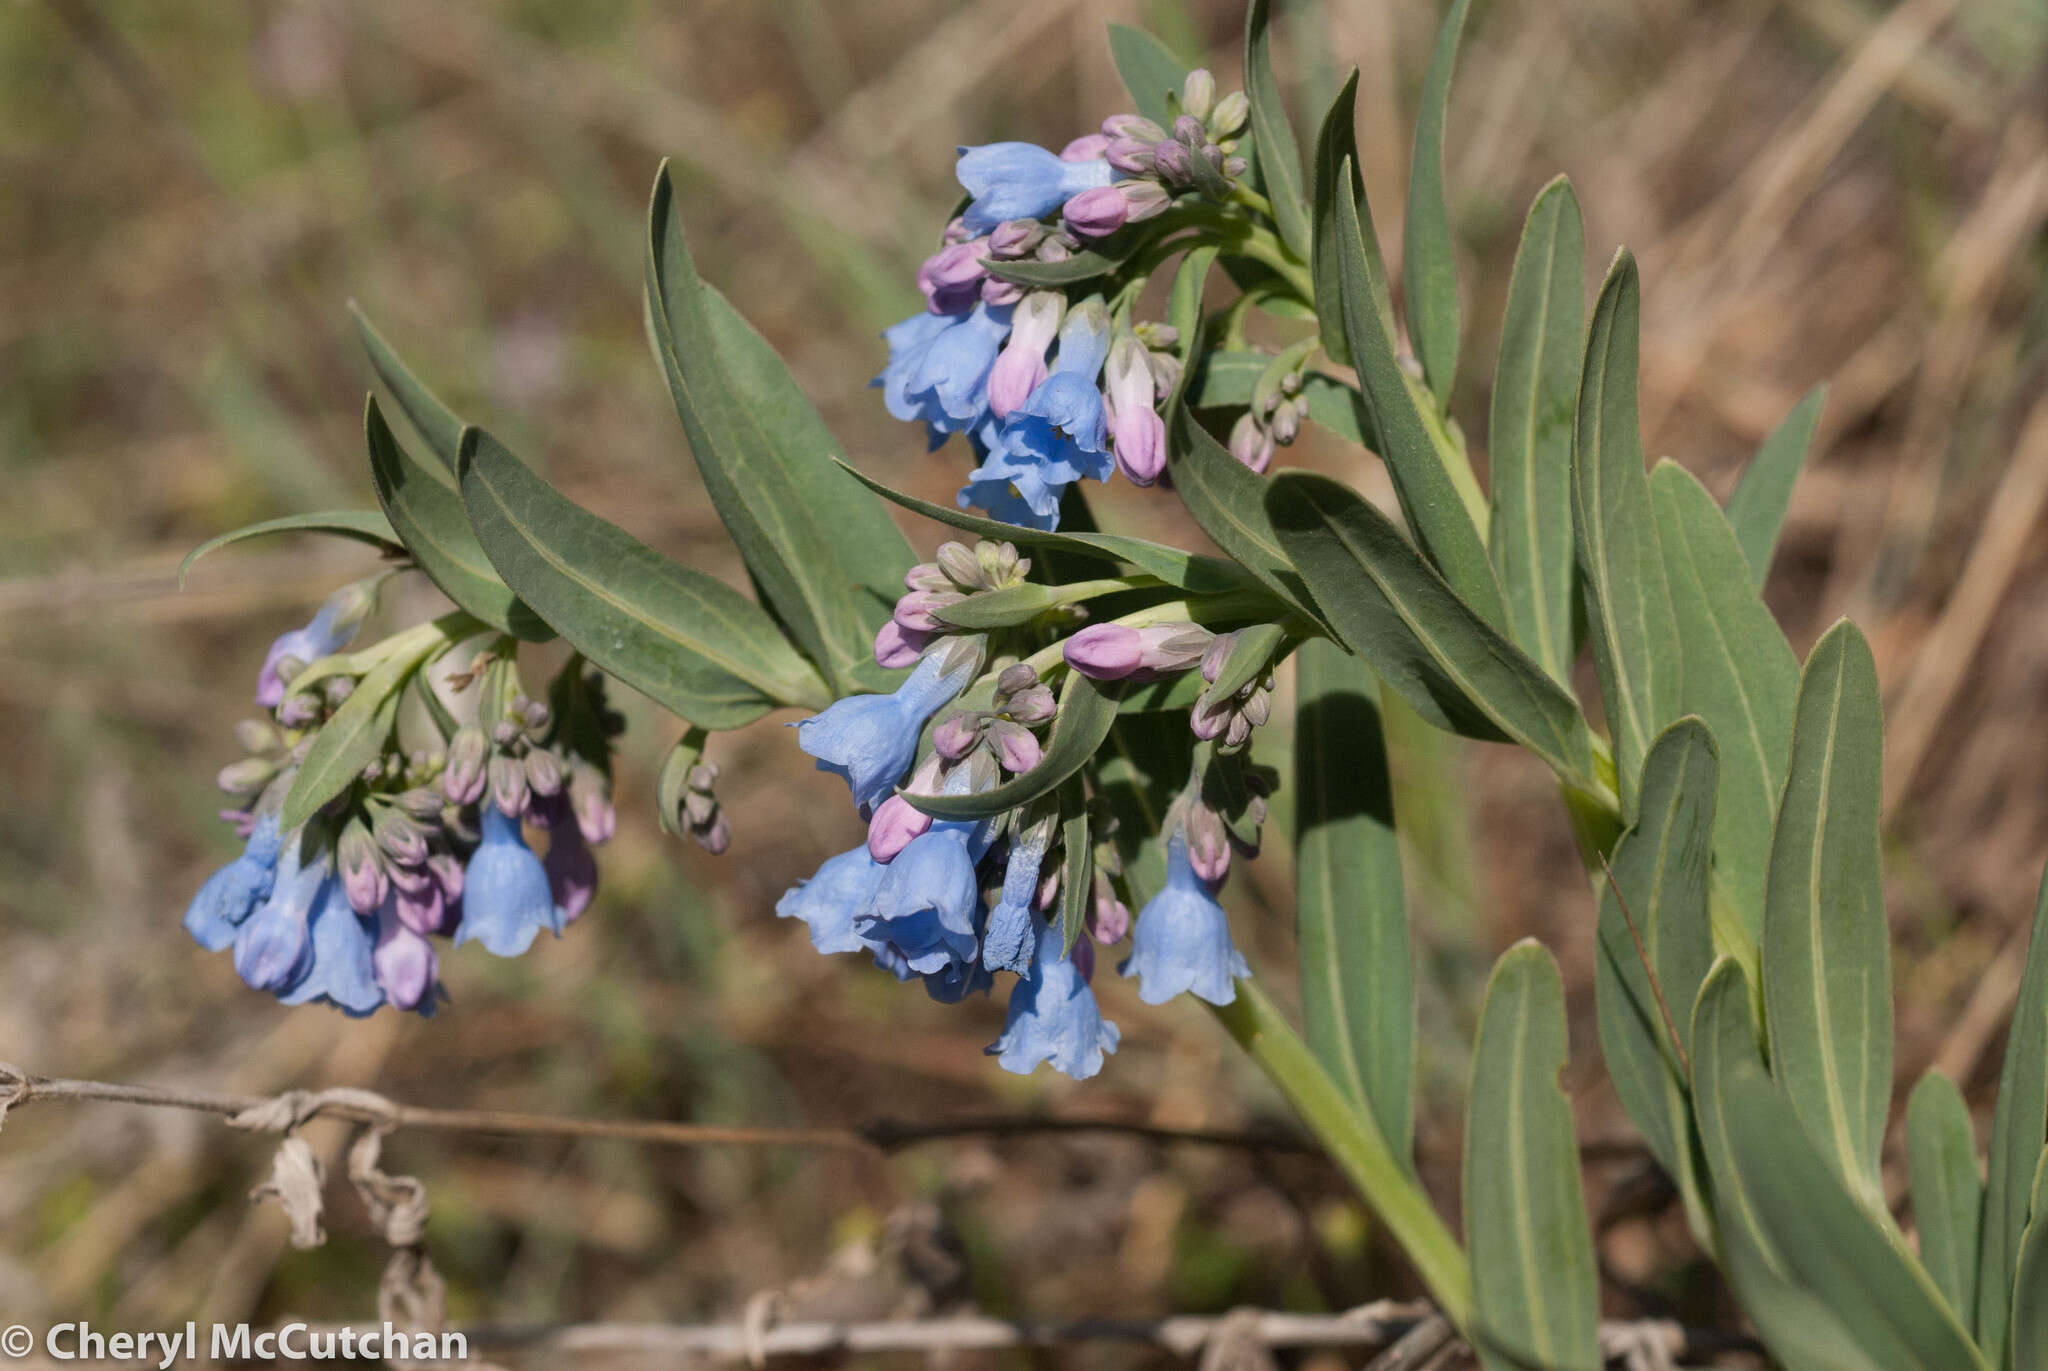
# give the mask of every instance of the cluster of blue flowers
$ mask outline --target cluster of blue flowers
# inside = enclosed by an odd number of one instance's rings
[[[1016,583],[1029,568],[1010,546],[983,544],[972,550],[954,543],[908,574],[897,617],[877,640],[878,661],[915,665],[894,693],[848,697],[797,725],[800,745],[822,770],[841,777],[868,829],[867,841],[831,858],[779,900],[777,913],[806,923],[817,951],[865,954],[900,980],[921,979],[932,998],[948,1004],[993,988],[997,972],[1014,974],[1004,1031],[989,1050],[1005,1069],[1025,1073],[1046,1062],[1077,1080],[1094,1075],[1119,1042],[1118,1028],[1103,1019],[1090,984],[1096,944],[1132,939],[1123,974],[1138,978],[1141,999],[1160,1004],[1184,992],[1227,1005],[1248,967],[1231,942],[1226,915],[1213,893],[1229,866],[1230,842],[1224,823],[1201,799],[1199,776],[1168,817],[1167,882],[1133,921],[1117,890],[1118,864],[1109,843],[1096,845],[1087,933],[1068,950],[1050,913],[1059,899],[1063,862],[1056,844],[1062,815],[1041,803],[981,820],[933,820],[900,794],[977,793],[1040,762],[1039,734],[1058,718],[1053,695],[1032,664],[1014,659],[987,679],[980,675],[998,641],[989,635],[946,631],[933,609]],[[1133,631],[1137,646],[1069,637],[1061,667],[1106,679],[1185,672],[1216,656],[1217,636],[1186,622],[1157,631]],[[966,708],[955,703],[980,682],[988,689],[989,708]]]
[[[1170,327],[1129,321],[1133,290],[1121,291],[1112,304],[1094,292],[1076,300],[1057,290],[1028,290],[1005,277],[1005,265],[1065,261],[1093,242],[1164,214],[1184,191],[1226,197],[1245,162],[1232,154],[1248,108],[1241,93],[1216,101],[1212,76],[1201,70],[1189,76],[1172,130],[1132,115],[1118,115],[1057,153],[1028,143],[1008,142],[961,149],[956,173],[971,200],[917,275],[927,308],[885,331],[890,360],[876,379],[895,418],[924,423],[934,450],[954,433],[965,434],[978,462],[958,500],[1003,521],[1037,529],[1056,528],[1063,491],[1083,476],[1105,482],[1114,469],[1139,486],[1154,485],[1166,466],[1166,432],[1157,407],[1179,378]]]
[[[620,723],[603,705],[600,680],[573,662],[557,680],[551,706],[520,695],[511,661],[487,647],[460,680],[437,685],[418,672],[415,688],[446,691],[440,702],[454,729],[438,746],[386,752],[345,793],[300,828],[281,830],[280,810],[319,729],[352,692],[357,677],[346,670],[310,672],[306,668],[347,648],[374,601],[374,582],[337,592],[305,627],[281,634],[267,654],[255,695],[271,717],[244,723],[240,735],[252,755],[222,771],[220,785],[235,803],[222,814],[246,840],[241,854],[206,880],[187,909],[183,926],[208,951],[230,950],[243,982],[288,1004],[325,1003],[359,1018],[386,1004],[429,1015],[442,995],[435,938],[477,943],[501,957],[522,954],[543,929],[558,934],[589,905],[598,874],[591,847],[608,840],[616,824],[602,742]],[[545,858],[535,853],[523,835],[526,822],[550,832]]]

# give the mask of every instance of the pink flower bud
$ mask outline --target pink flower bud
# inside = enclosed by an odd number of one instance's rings
[[[988,724],[987,735],[999,761],[1006,771],[1022,774],[1037,766],[1041,757],[1041,747],[1038,739],[1030,730],[1017,723],[998,719]]]
[[[1138,670],[1143,658],[1143,642],[1136,630],[1117,624],[1099,624],[1086,627],[1067,639],[1063,647],[1063,655],[1070,667],[1093,679],[1102,680],[1123,679]]]
[[[936,752],[949,761],[957,761],[965,757],[975,746],[979,740],[981,721],[976,714],[962,710],[953,713],[933,730],[933,744]]]
[[[1046,237],[1047,227],[1037,220],[1011,220],[998,225],[990,234],[988,240],[988,256],[1003,260],[1016,260],[1024,258]]]
[[[1016,283],[991,275],[982,281],[980,288],[981,302],[993,308],[1014,306],[1024,296],[1024,288]]]
[[[1264,473],[1270,464],[1274,449],[1274,441],[1271,432],[1261,425],[1251,412],[1247,411],[1234,425],[1229,436],[1229,450],[1239,462],[1254,472]]]
[[[1128,176],[1145,176],[1155,170],[1157,163],[1153,144],[1159,140],[1146,141],[1134,138],[1117,138],[1109,142],[1105,151],[1106,159],[1114,170]]]
[[[1127,139],[1155,143],[1167,138],[1167,131],[1156,122],[1133,113],[1111,115],[1102,122],[1101,131],[1109,140]]]
[[[1111,416],[1110,432],[1117,466],[1134,485],[1149,486],[1156,481],[1166,464],[1166,439],[1164,423],[1153,407],[1154,385],[1146,349],[1134,335],[1124,334],[1113,344],[1105,371],[1105,388]]]
[[[1131,205],[1115,185],[1085,190],[1066,201],[1062,210],[1063,221],[1070,232],[1084,239],[1105,237],[1121,228],[1129,218]]]
[[[1078,137],[1068,143],[1059,154],[1060,160],[1070,162],[1092,161],[1102,158],[1109,139],[1105,134],[1095,133]]]
[[[1064,297],[1057,292],[1035,292],[1022,298],[1014,312],[1010,338],[990,370],[988,382],[989,409],[998,418],[1008,418],[1048,376],[1046,353],[1057,336],[1064,312]]]
[[[1190,863],[1201,878],[1213,886],[1224,879],[1228,872],[1232,853],[1227,830],[1220,816],[1206,804],[1197,802],[1190,808],[1184,827]]]
[[[911,591],[898,599],[893,612],[894,621],[907,632],[929,634],[944,632],[950,627],[936,616],[936,611],[960,602],[967,598],[956,590],[940,591]]]
[[[1128,934],[1132,919],[1129,908],[1115,897],[1113,889],[1107,880],[1098,875],[1094,884],[1092,906],[1089,917],[1089,932],[1096,942],[1108,947],[1120,941]]]
[[[874,658],[879,666],[889,669],[905,668],[914,664],[929,644],[931,635],[907,631],[891,618],[877,633],[874,645]]]
[[[936,314],[959,314],[970,310],[979,299],[981,283],[987,274],[983,261],[987,251],[987,239],[975,239],[964,242],[950,244],[924,261],[917,272],[917,282],[926,299],[929,312]]]
[[[870,856],[877,862],[888,863],[916,838],[928,831],[932,822],[931,816],[919,810],[900,795],[892,795],[878,806],[870,822],[867,843]]]

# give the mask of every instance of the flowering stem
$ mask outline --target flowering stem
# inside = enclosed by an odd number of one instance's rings
[[[1461,1330],[1469,1330],[1472,1311],[1471,1276],[1465,1253],[1432,1206],[1408,1167],[1395,1157],[1375,1121],[1340,1092],[1308,1048],[1258,986],[1250,980],[1238,980],[1233,1004],[1211,1007],[1212,1012],[1288,1100],[1317,1139],[1396,1238],[1448,1321]]]

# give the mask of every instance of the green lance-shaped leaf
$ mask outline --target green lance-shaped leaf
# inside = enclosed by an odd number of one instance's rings
[[[1481,525],[1486,505],[1461,456],[1452,456],[1452,446],[1434,412],[1426,415],[1408,378],[1396,361],[1376,308],[1357,204],[1348,194],[1339,194],[1335,214],[1341,301],[1345,333],[1401,509],[1420,547],[1464,600],[1488,622],[1504,628],[1508,622],[1506,607],[1487,551]],[[1347,189],[1352,176],[1347,164],[1334,179],[1339,193]]]
[[[1428,386],[1435,393],[1440,408],[1448,410],[1459,353],[1460,309],[1454,245],[1445,191],[1443,157],[1448,102],[1458,51],[1471,0],[1455,0],[1441,25],[1423,89],[1411,162],[1404,237],[1403,267],[1404,291],[1410,329]]]
[[[815,669],[796,652],[764,610],[718,580],[673,561],[558,493],[480,429],[464,432],[460,465],[463,499],[476,535],[498,572],[517,593],[593,663],[694,725],[710,730],[737,728],[779,705],[823,708],[833,696]]]
[[[1727,513],[1756,587],[1761,589],[1766,580],[1794,485],[1808,454],[1826,396],[1824,384],[1811,390],[1763,443],[1742,474],[1728,502]]]
[[[1060,790],[1060,832],[1063,845],[1059,917],[1063,953],[1069,953],[1083,935],[1092,905],[1094,860],[1085,790],[1079,773],[1062,782]]]
[[[1598,676],[1614,744],[1624,817],[1635,813],[1635,785],[1645,754],[1660,729],[1682,712],[1680,643],[1659,551],[1638,425],[1637,380],[1640,292],[1635,262],[1625,249],[1619,252],[1602,288],[1590,325],[1576,417],[1572,477],[1574,538]]]
[[[1506,598],[1508,621],[1518,642],[1558,680],[1567,681],[1576,652],[1573,620],[1575,559],[1570,522],[1572,437],[1584,337],[1584,232],[1579,205],[1568,181],[1559,176],[1543,189],[1530,209],[1513,267],[1494,380],[1490,426],[1492,517],[1488,550]]]
[[[1413,960],[1385,744],[1377,701],[1378,682],[1364,663],[1329,641],[1313,639],[1296,652],[1295,813],[1295,911],[1304,1037],[1332,1080],[1375,1118],[1390,1150],[1407,1166],[1414,1150],[1415,995]]]
[[[1173,116],[1173,98],[1181,89],[1188,69],[1163,43],[1145,31],[1119,23],[1111,23],[1107,29],[1113,62],[1139,114],[1164,126],[1170,124]]]
[[[1929,1276],[1887,1229],[1889,1217],[1880,1218],[1853,1192],[1798,1117],[1796,1090],[1768,1077],[1753,1061],[1724,1072],[1716,1084],[1719,1112],[1730,1150],[1728,1160],[1754,1198],[1754,1214],[1787,1280],[1806,1289],[1839,1318],[1850,1339],[1875,1362],[1894,1371],[1923,1371],[1927,1368],[1986,1371],[1987,1364]]]
[[[1695,1008],[1692,1033],[1694,1102],[1702,1151],[1711,1167],[1724,1266],[1743,1305],[1775,1356],[1791,1371],[1915,1371],[1934,1366],[1983,1367],[1946,1311],[1933,1284],[1841,1183],[1794,1114],[1782,1088],[1768,1079],[1755,1035],[1748,982],[1735,958],[1722,957],[1710,973]],[[1929,1361],[1916,1359],[1921,1348],[1937,1352]],[[1873,1314],[1872,1301],[1887,1307]]]
[[[1109,246],[1084,250],[1055,262],[986,260],[990,274],[1001,280],[1035,289],[1058,289],[1097,279],[1114,271],[1130,258],[1144,240],[1136,233],[1116,235]]]
[[[2011,1365],[2018,1371],[2035,1371],[2048,1365],[2048,1152],[2043,1153],[2032,1188],[2034,1216],[2022,1237],[2016,1265],[2012,1299]]]
[[[1417,552],[1387,518],[1346,486],[1321,476],[1289,470],[1272,480],[1266,503],[1280,542],[1339,638],[1424,717],[1437,725],[1475,738],[1515,741],[1535,752],[1566,779],[1592,790],[1591,738],[1576,702],[1542,668],[1480,617]]]
[[[353,301],[349,305],[363,348],[381,385],[445,469],[451,481],[457,471],[459,439],[464,422],[411,371]]]
[[[1990,1141],[1975,1329],[1978,1341],[1994,1364],[2011,1364],[2005,1356],[2010,1329],[2009,1316],[2022,1242],[2032,1215],[2037,1227],[2041,1214],[2034,1210],[2033,1179],[2043,1159],[2048,1132],[2048,878],[2044,878],[2003,1062]]]
[[[1118,716],[1117,702],[1121,687],[1118,683],[1099,683],[1077,671],[1070,671],[1059,701],[1058,714],[1036,767],[988,790],[966,795],[932,795],[905,792],[905,798],[918,808],[939,818],[978,819],[993,816],[1053,793],[1095,756]]]
[[[1222,593],[1256,588],[1258,583],[1232,563],[1123,535],[1034,530],[985,518],[896,491],[842,462],[839,467],[869,489],[895,504],[945,525],[993,541],[1007,541],[1025,549],[1048,549],[1096,562],[1125,563],[1172,586],[1196,593]]]
[[[1599,1036],[1617,1094],[1661,1165],[1681,1186],[1691,1215],[1705,1216],[1703,1193],[1694,1166],[1688,1078],[1692,1007],[1715,957],[1708,908],[1718,764],[1714,739],[1702,721],[1688,717],[1664,731],[1645,762],[1639,818],[1617,843],[1609,866],[1613,884],[1601,887],[1596,968],[1596,1001]]]
[[[1721,786],[1715,838],[1716,879],[1754,941],[1760,934],[1772,825],[1787,774],[1799,675],[1799,663],[1777,622],[1749,582],[1732,532],[1711,496],[1690,473],[1665,460],[1651,475],[1652,500],[1673,612],[1686,649],[1681,707],[1704,718],[1713,730],[1721,751]]]
[[[1932,1069],[1924,1075],[1910,1096],[1906,1121],[1909,1173],[1921,1262],[1951,1310],[1965,1323],[1974,1320],[1984,1191],[1969,1111],[1953,1081]]]
[[[376,510],[337,510],[279,517],[250,524],[215,536],[195,547],[182,561],[178,570],[178,583],[181,590],[192,566],[201,558],[218,549],[245,541],[282,534],[305,532],[325,534],[359,542],[391,557],[403,555],[405,550],[389,521]]]
[[[1845,620],[1821,638],[1806,662],[1799,689],[1789,776],[1772,841],[1761,945],[1763,992],[1773,1074],[1839,1174],[1878,1213],[1884,1209],[1878,1165],[1890,1089],[1893,1045],[1888,933],[1883,900],[1879,830],[1883,717],[1874,662],[1863,636]]]
[[[1388,276],[1358,164],[1359,158],[1355,127],[1358,72],[1355,67],[1326,113],[1319,132],[1314,164],[1312,272],[1323,347],[1333,360],[1345,366],[1352,363],[1342,303],[1343,256],[1350,243],[1338,228],[1338,206],[1345,203],[1353,205],[1360,225],[1357,237],[1368,292],[1381,322],[1381,337],[1392,340],[1394,327]]]
[[[1569,1055],[1563,987],[1555,962],[1541,945],[1526,939],[1500,958],[1489,980],[1474,1055],[1464,1162],[1464,1208],[1475,1299],[1474,1344],[1488,1368],[1542,1367],[1554,1371],[1597,1371],[1602,1364],[1598,1339],[1598,1275],[1583,1194],[1571,1105],[1558,1080]]]
[[[301,826],[360,777],[364,769],[384,754],[394,728],[401,691],[426,658],[477,627],[474,620],[460,611],[412,628],[378,646],[379,658],[315,735],[293,780],[279,815],[280,828],[288,832]]]
[[[1273,66],[1270,34],[1271,0],[1253,0],[1247,9],[1244,45],[1244,88],[1249,101],[1253,144],[1258,150],[1258,170],[1283,241],[1298,255],[1309,256],[1311,233],[1308,205],[1302,182],[1300,151]]]
[[[1313,601],[1280,543],[1264,503],[1268,481],[1241,464],[1197,422],[1184,404],[1174,409],[1169,420],[1169,463],[1176,494],[1198,524],[1221,549],[1290,607],[1314,616]]]
[[[837,693],[855,682],[878,684],[884,680],[872,660],[872,640],[914,558],[882,506],[834,478],[832,437],[775,354],[716,293],[701,284],[681,231],[666,164],[656,179],[650,208],[646,264],[646,301],[650,338],[707,490],[765,600]]]
[[[366,403],[365,424],[373,484],[388,517],[418,565],[450,599],[480,621],[525,640],[539,642],[552,639],[556,633],[507,587],[498,575],[473,532],[460,494],[433,470],[417,460],[397,442],[373,395]]]

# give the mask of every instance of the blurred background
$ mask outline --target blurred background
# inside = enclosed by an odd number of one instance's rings
[[[690,563],[740,582],[640,329],[645,200],[658,158],[671,157],[698,265],[777,344],[856,462],[896,485],[946,499],[965,467],[957,448],[931,455],[862,388],[884,357],[876,331],[917,306],[912,274],[952,202],[953,145],[1015,136],[1057,146],[1123,106],[1102,24],[1142,22],[1237,86],[1237,1],[603,0],[316,0],[170,5],[18,0],[0,13],[0,1057],[40,1073],[259,1092],[348,1082],[416,1103],[732,1123],[837,1125],[1040,1112],[1199,1127],[1289,1127],[1284,1109],[1197,1007],[1146,1008],[1112,975],[1097,986],[1125,1044],[1094,1083],[1006,1076],[980,1053],[1001,1025],[1000,1001],[945,1010],[850,959],[825,960],[771,910],[778,892],[858,836],[842,792],[769,723],[714,744],[736,840],[721,859],[658,835],[650,770],[679,727],[631,693],[620,824],[597,905],[566,938],[509,963],[470,950],[443,961],[453,1002],[435,1022],[279,1009],[179,930],[188,894],[232,850],[211,790],[267,642],[371,560],[352,544],[279,540],[215,554],[177,591],[178,558],[213,532],[287,511],[371,505],[360,431],[366,377],[344,306],[353,297],[431,383],[587,504]],[[1746,456],[1812,384],[1834,387],[1767,594],[1800,651],[1843,613],[1872,637],[1887,690],[1889,852],[1903,1079],[1939,1062],[1986,1106],[2048,837],[2048,293],[2047,9],[2037,0],[1500,0],[1479,6],[1454,95],[1448,161],[1470,333],[1459,413],[1481,452],[1491,351],[1521,214],[1541,183],[1564,170],[1585,202],[1593,279],[1619,241],[1643,261],[1645,438],[1725,495]],[[728,1320],[754,1295],[875,1254],[874,1312],[971,1298],[990,1311],[1044,1316],[1340,1308],[1411,1287],[1337,1177],[1313,1158],[1102,1137],[972,1139],[865,1157],[401,1134],[385,1163],[424,1178],[434,1207],[428,1242],[460,1321]],[[280,1214],[245,1202],[271,1147],[185,1113],[53,1104],[19,1110],[0,1139],[0,1313],[118,1325],[369,1316],[384,1250],[336,1182],[325,1248],[292,1252]],[[1532,932],[1557,949],[1573,990],[1573,1070],[1613,1316],[1718,1317],[1719,1296],[1601,1078],[1591,1019],[1591,902],[1548,778],[1525,757],[1451,742],[1392,720],[1423,976],[1423,1174],[1454,1211],[1463,1080],[1479,983],[1497,951]],[[1364,173],[1383,232],[1399,224],[1414,100],[1439,12],[1424,0],[1282,4],[1282,67],[1308,120],[1358,64]],[[1284,842],[1232,880],[1236,934],[1285,1000],[1292,953]],[[1171,497],[1114,487],[1103,514],[1142,533],[1177,531]],[[1323,438],[1292,456],[1385,489],[1369,458]],[[908,1290],[896,1254],[930,1249],[941,1278]],[[1130,1349],[1087,1349],[1057,1364],[1139,1365]],[[317,1124],[308,1136],[337,1164],[345,1135]]]

